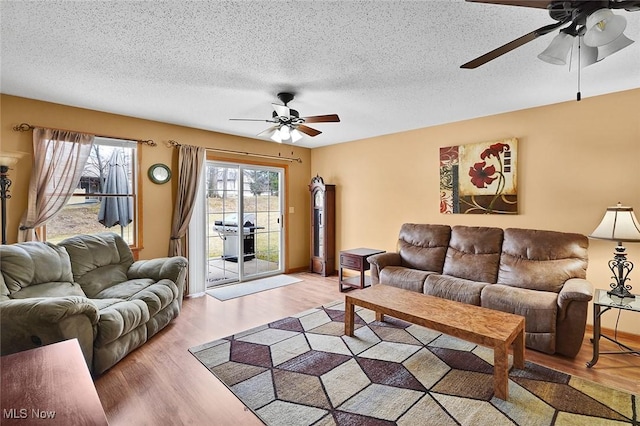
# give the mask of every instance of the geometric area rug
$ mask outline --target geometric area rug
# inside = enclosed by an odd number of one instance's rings
[[[267,425],[581,425],[639,425],[638,396],[616,390],[526,361],[524,369],[511,369],[509,376],[509,400],[504,401],[493,396],[493,350],[386,316],[384,322],[377,322],[373,311],[356,306],[355,337],[344,336],[344,302],[333,303],[189,349],[191,353]]]

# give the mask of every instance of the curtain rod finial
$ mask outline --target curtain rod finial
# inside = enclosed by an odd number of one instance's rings
[[[25,123],[24,122],[20,124],[13,127],[14,132],[15,131],[24,132],[34,129],[34,126],[29,125],[31,124]]]

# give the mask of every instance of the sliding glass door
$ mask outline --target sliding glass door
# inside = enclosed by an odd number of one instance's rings
[[[283,201],[281,188],[284,188],[284,169],[280,168],[219,162],[207,162],[205,170],[206,208],[207,282],[208,286],[246,281],[263,276],[273,275],[284,271],[283,257]]]

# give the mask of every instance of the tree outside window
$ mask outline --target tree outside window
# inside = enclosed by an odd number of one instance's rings
[[[45,234],[46,240],[55,243],[77,234],[93,234],[106,231],[119,233],[131,246],[138,246],[137,231],[138,227],[137,202],[137,143],[132,141],[96,137],[88,160],[78,186],[64,208],[46,224]]]

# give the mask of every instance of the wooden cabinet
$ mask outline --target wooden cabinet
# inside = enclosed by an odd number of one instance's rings
[[[325,184],[322,177],[316,176],[312,180],[309,186],[311,194],[311,248],[310,271],[325,276],[331,275],[335,273],[335,185]]]

